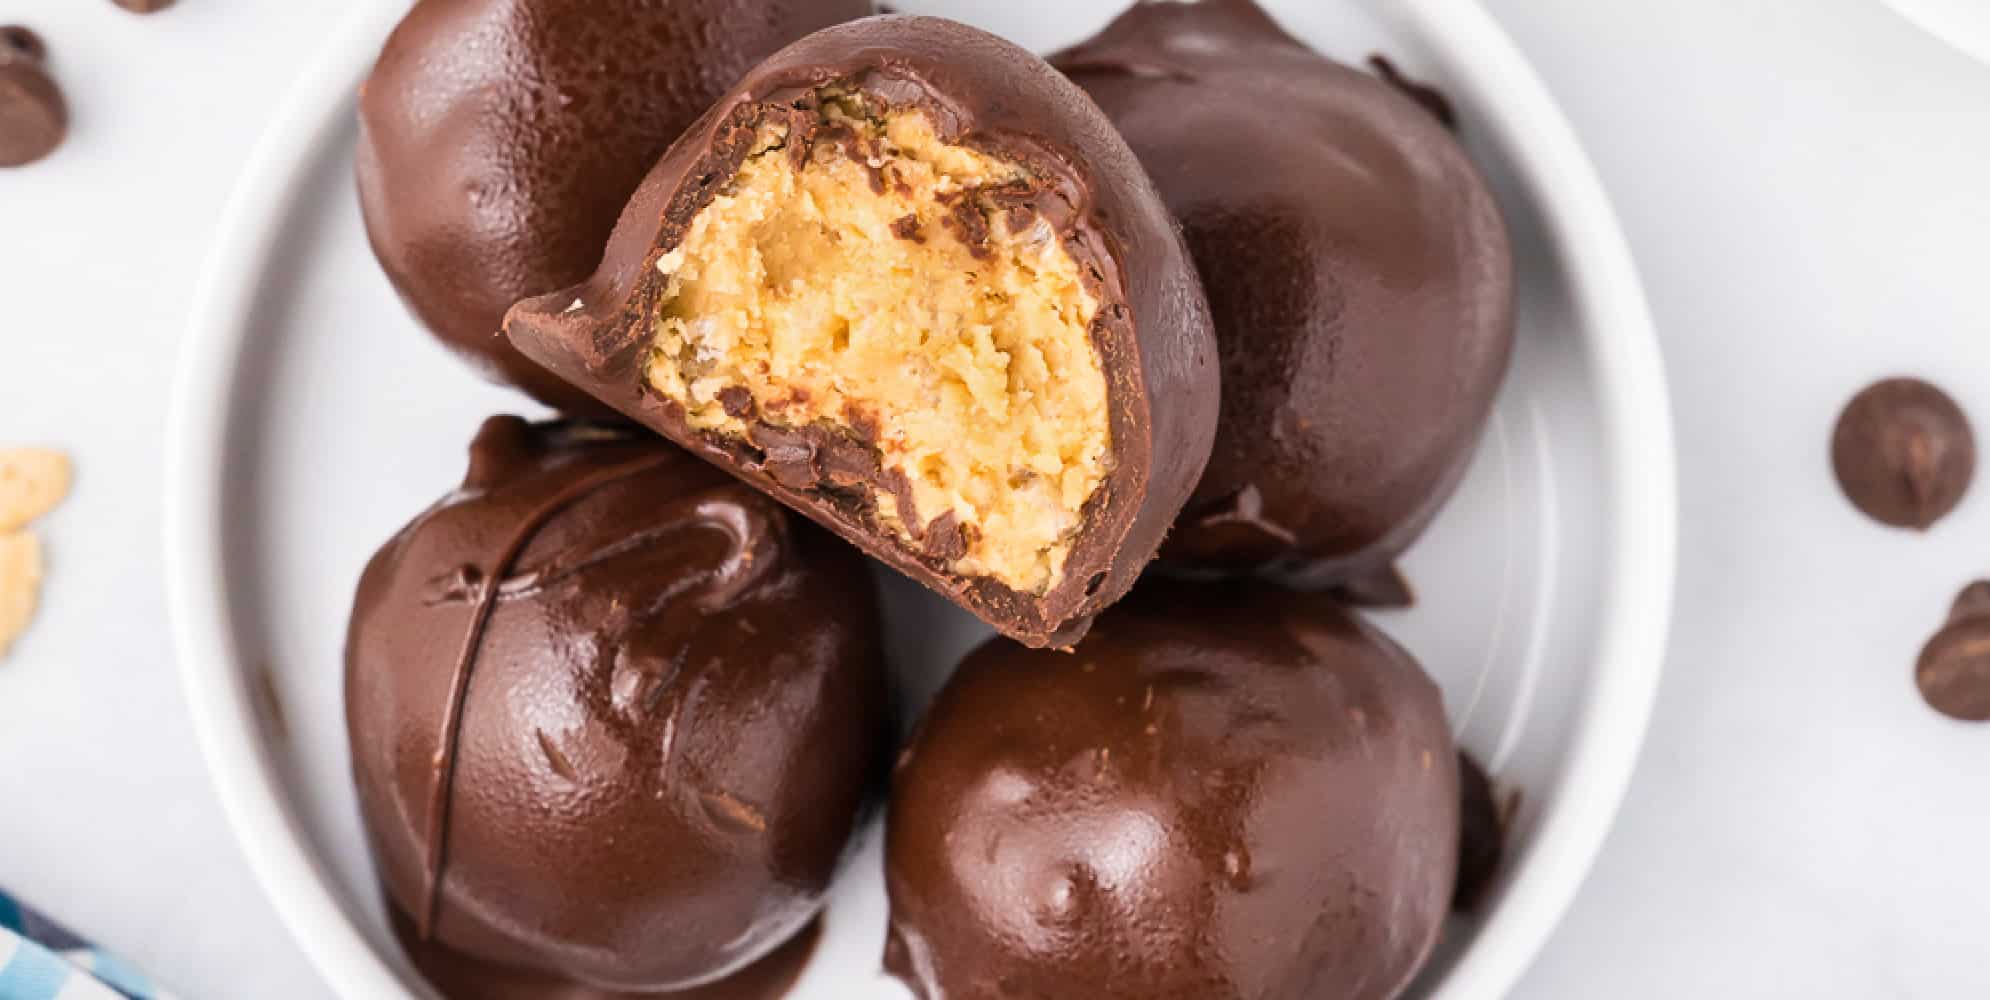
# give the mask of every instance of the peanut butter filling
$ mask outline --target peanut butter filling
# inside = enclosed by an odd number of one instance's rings
[[[1047,223],[1022,206],[1032,181],[1024,168],[980,151],[944,143],[922,111],[869,114],[853,97],[827,99],[806,157],[792,154],[790,122],[762,124],[752,153],[732,181],[692,220],[679,245],[657,263],[670,278],[657,315],[648,380],[657,391],[683,405],[691,427],[752,441],[757,429],[832,431],[873,451],[877,473],[848,486],[868,493],[881,523],[909,546],[947,552],[952,571],[1038,595],[1059,583],[1087,502],[1112,469],[1105,373],[1089,332],[1100,304],[1082,282],[1082,269]],[[938,531],[959,532],[947,547],[925,541]]]

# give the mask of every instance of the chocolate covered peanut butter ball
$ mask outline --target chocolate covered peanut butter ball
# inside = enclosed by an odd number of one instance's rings
[[[1460,833],[1457,759],[1437,688],[1401,648],[1325,598],[1250,585],[1220,588],[1149,582],[1100,618],[1093,632],[1069,654],[1030,650],[998,638],[969,655],[929,711],[895,770],[887,827],[886,872],[891,912],[886,967],[926,1000],[1083,996],[1092,1000],[1389,1000],[1413,978],[1435,942],[1452,896]]]
[[[1288,34],[1251,0],[1209,0],[1192,4],[1144,0],[1090,40],[1051,59],[1099,102],[1140,158],[1186,233],[1212,307],[1222,361],[1222,416],[1210,464],[1162,556],[1171,567],[1203,573],[1262,573],[1325,587],[1381,572],[1421,533],[1461,478],[1490,415],[1513,343],[1513,273],[1507,231],[1488,185],[1451,132],[1427,108],[1382,80],[1325,58]]]
[[[678,990],[722,978],[776,949],[814,918],[889,754],[887,685],[873,584],[862,557],[815,527],[693,457],[640,431],[494,417],[480,431],[464,484],[411,522],[375,555],[361,580],[347,636],[347,724],[361,809],[388,898],[418,936],[463,957],[542,972],[605,990]]]

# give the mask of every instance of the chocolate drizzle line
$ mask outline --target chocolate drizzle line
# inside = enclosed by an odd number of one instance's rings
[[[662,465],[677,456],[667,452],[614,466],[575,481],[527,514],[481,581],[471,621],[455,663],[430,790],[425,839],[424,901],[415,930],[422,941],[431,941],[440,898],[446,834],[463,710],[470,678],[490,617],[495,608],[504,579],[531,539],[554,515],[600,489]]]

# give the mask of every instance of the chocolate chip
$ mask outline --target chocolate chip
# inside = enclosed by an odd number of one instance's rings
[[[135,13],[148,14],[160,11],[172,6],[175,0],[113,0],[116,4],[124,9]]]
[[[879,467],[875,450],[852,439],[838,437],[825,441],[819,464],[823,479],[832,486],[846,488],[873,481],[877,478]]]
[[[757,425],[749,430],[749,440],[765,454],[764,466],[769,476],[782,485],[792,489],[809,489],[814,487],[820,479],[815,465],[816,451],[813,443],[801,435],[763,425]]]
[[[1848,404],[1834,431],[1831,459],[1839,482],[1849,500],[1864,513],[1886,524],[1924,530],[1954,509],[1966,492],[1973,476],[1976,448],[1968,419],[1955,402],[1938,388],[1917,378],[1887,378],[1861,392]]]
[[[1490,780],[1482,767],[1462,750],[1458,755],[1461,800],[1460,819],[1460,853],[1452,904],[1453,909],[1460,912],[1469,912],[1475,909],[1498,873],[1504,854],[1505,828]]]
[[[875,414],[848,403],[843,406],[841,414],[852,440],[866,446],[875,446],[879,440],[878,423]]]
[[[762,455],[761,465],[776,482],[793,489],[846,489],[861,483],[879,481],[879,470],[875,452],[863,437],[870,429],[858,422],[848,425],[849,434],[816,426],[800,429],[784,428],[757,422],[748,429],[748,440]],[[901,507],[901,513],[909,511],[910,507]]]
[[[1441,91],[1432,86],[1407,77],[1387,58],[1379,54],[1372,54],[1368,60],[1369,64],[1383,80],[1428,110],[1447,128],[1456,131],[1457,118],[1451,102]]]
[[[955,512],[949,509],[926,526],[920,535],[927,555],[943,563],[951,564],[963,558],[970,549],[976,536],[973,526],[961,524]]]
[[[991,255],[989,244],[991,232],[987,221],[977,206],[963,196],[952,201],[948,215],[942,218],[942,225],[951,232],[969,249],[970,255],[978,259],[985,259]]]
[[[752,417],[757,410],[751,391],[742,386],[727,386],[719,391],[718,398],[725,413],[735,419],[746,419]]]
[[[1966,619],[1990,617],[1990,580],[1980,580],[1970,584],[1961,591],[1952,606],[1949,622],[1952,624]]]
[[[0,27],[0,167],[21,166],[42,159],[60,145],[67,131],[67,108],[60,90],[43,68],[47,48],[35,33],[21,26]]]
[[[1975,722],[1990,721],[1990,581],[1979,581],[1964,589],[1957,597],[1946,625],[1924,647],[1916,665],[1916,681],[1926,702],[1937,711],[1956,720]]]

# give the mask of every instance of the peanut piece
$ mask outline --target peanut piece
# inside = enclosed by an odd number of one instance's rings
[[[39,448],[0,448],[0,533],[15,532],[50,511],[66,497],[71,486],[72,472],[69,458],[61,452]]]
[[[42,574],[42,558],[38,538],[24,532],[0,533],[0,658],[4,658],[10,646],[26,629],[35,611]]]

